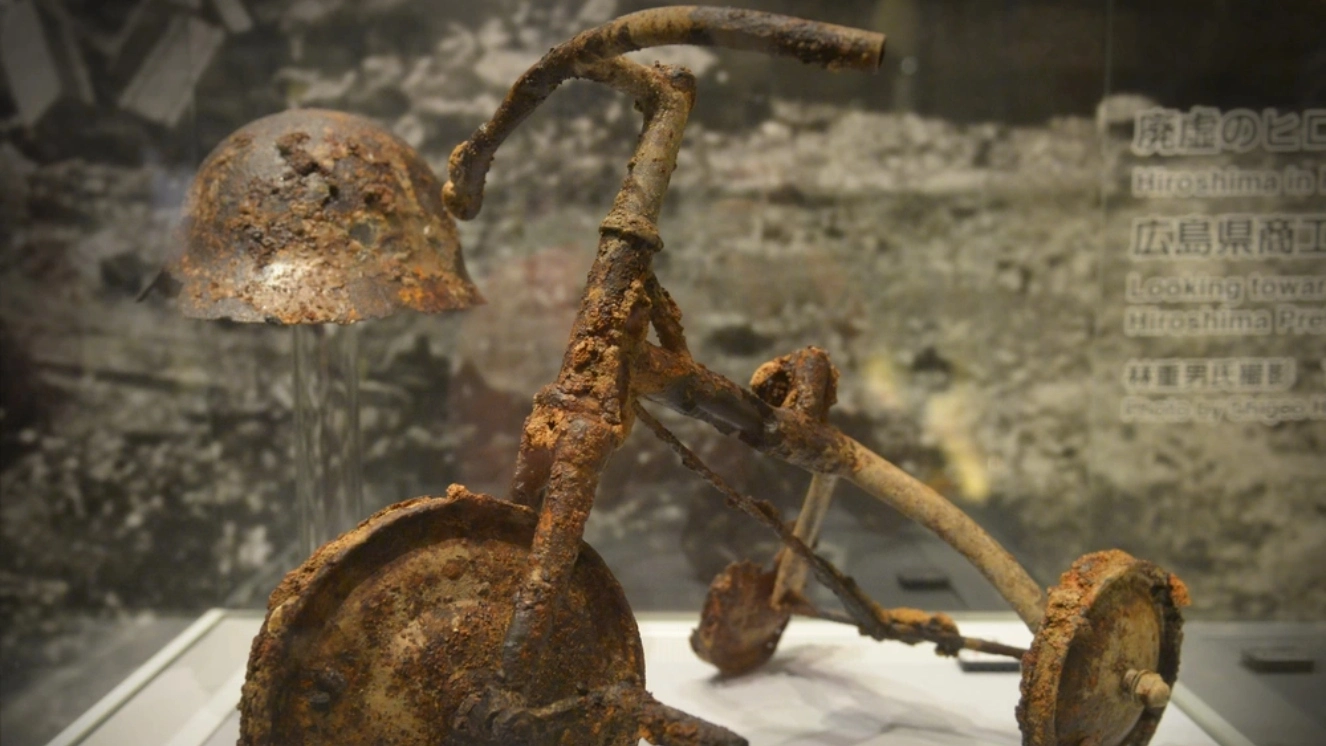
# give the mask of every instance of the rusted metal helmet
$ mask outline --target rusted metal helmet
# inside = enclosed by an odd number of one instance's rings
[[[306,109],[285,111],[252,122],[227,137],[203,162],[190,187],[180,228],[181,253],[165,269],[178,284],[181,309],[189,317],[286,324],[347,323],[387,316],[401,309],[431,312],[465,308],[484,302],[465,270],[455,223],[442,204],[440,182],[416,150],[367,119],[339,112]]]

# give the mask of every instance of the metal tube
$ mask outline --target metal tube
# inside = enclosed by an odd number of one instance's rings
[[[875,71],[883,59],[885,38],[883,34],[785,16],[731,8],[675,6],[638,11],[586,31],[555,47],[518,79],[492,118],[453,151],[449,163],[449,180],[443,191],[447,209],[459,220],[473,219],[481,209],[485,176],[502,141],[563,82],[583,76],[597,63],[638,49],[675,44],[724,47],[790,57],[829,68]]]
[[[815,473],[812,477],[800,512],[793,530],[795,536],[813,549],[817,541],[824,518],[831,504],[833,492],[838,480],[835,476]],[[788,594],[801,595],[805,587],[809,569],[806,561],[797,554],[784,551],[779,554],[776,571],[775,583],[771,601],[776,606],[781,605]]]
[[[839,436],[850,445],[853,457],[850,467],[844,476],[873,496],[929,529],[969,560],[994,586],[1033,632],[1039,628],[1044,612],[1045,599],[1042,590],[1010,553],[964,512],[937,492],[864,446],[844,435]]]
[[[636,380],[640,395],[707,423],[725,433],[733,434],[755,449],[811,471],[844,476],[875,497],[924,526],[966,557],[990,582],[1034,632],[1039,626],[1044,610],[1044,593],[1023,567],[978,524],[940,494],[828,424],[792,410],[770,406],[734,382],[707,369],[687,357],[649,345],[637,359]]]
[[[655,225],[694,97],[694,77],[678,69],[644,66],[626,59],[614,59],[591,71],[611,86],[637,95],[645,120],[634,157],[612,208],[600,227],[599,253],[591,269],[558,379],[539,394],[524,429],[513,494],[519,503],[536,504],[538,492],[546,488],[525,576],[513,600],[514,612],[503,643],[502,669],[509,683],[530,697],[537,692],[543,651],[553,633],[553,611],[568,583],[605,461],[630,432],[632,392],[629,383],[634,356],[645,342],[649,301],[646,285],[653,253],[660,247]]]

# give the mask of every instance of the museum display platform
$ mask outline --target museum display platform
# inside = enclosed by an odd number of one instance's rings
[[[1018,673],[1005,666],[966,665],[934,655],[930,645],[880,644],[858,635],[855,629],[826,622],[794,620],[774,660],[762,670],[744,677],[723,681],[691,653],[687,640],[696,620],[677,614],[641,614],[640,622],[650,689],[659,700],[732,728],[750,739],[751,745],[832,744],[914,746],[1021,743],[1013,711],[1018,698]],[[1156,746],[1300,746],[1320,743],[1326,728],[1310,710],[1312,701],[1320,702],[1322,673],[1288,665],[1297,650],[1312,669],[1326,639],[1320,625],[1195,623],[1189,633],[1179,687],[1152,743]],[[54,739],[49,746],[221,746],[237,742],[238,702],[250,643],[262,621],[257,612],[210,610]],[[1031,637],[1011,614],[958,614],[954,617],[966,633],[1023,646]],[[1256,672],[1240,661],[1247,651],[1282,651],[1281,670]]]

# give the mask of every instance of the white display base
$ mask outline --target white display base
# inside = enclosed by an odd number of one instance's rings
[[[642,615],[640,626],[646,659],[648,688],[660,701],[730,728],[748,738],[753,746],[947,746],[1019,746],[1021,739],[1014,716],[1019,680],[1017,673],[963,672],[954,660],[934,656],[933,646],[876,643],[839,624],[797,620],[790,625],[775,658],[753,675],[722,681],[689,650],[688,638],[695,619]],[[211,611],[51,743],[55,746],[232,746],[238,738],[237,705],[250,643],[262,620],[252,613]],[[1249,743],[1180,685],[1153,741],[1154,746],[1245,746]],[[965,634],[1025,646],[1031,637],[1015,618],[954,616]]]

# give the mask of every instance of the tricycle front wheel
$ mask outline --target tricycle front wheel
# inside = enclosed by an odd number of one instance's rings
[[[287,577],[272,595],[267,618],[252,647],[242,699],[241,746],[294,746],[374,744],[397,746],[484,741],[482,735],[459,732],[467,722],[457,709],[482,701],[500,686],[501,647],[512,612],[511,599],[525,573],[537,516],[535,511],[455,486],[443,497],[416,498],[387,508],[323,547]],[[540,678],[520,694],[524,704],[532,709],[599,691],[644,691],[644,660],[638,629],[621,588],[595,551],[582,543],[570,588],[555,612],[555,637],[543,655]],[[639,736],[638,712],[633,708],[607,706],[585,710],[595,722],[571,723],[577,743],[634,746]]]

